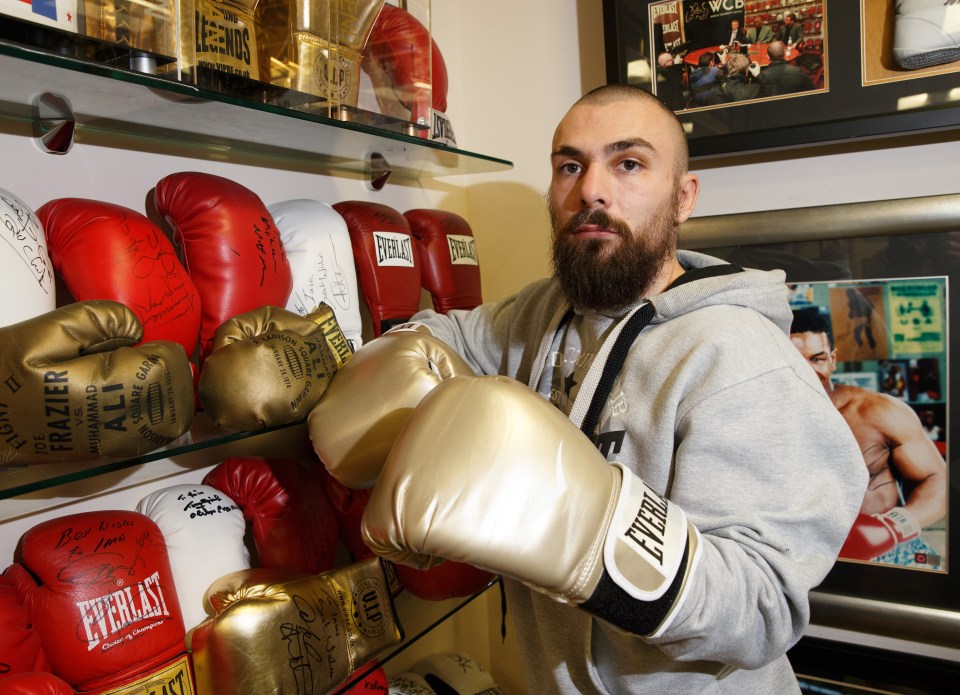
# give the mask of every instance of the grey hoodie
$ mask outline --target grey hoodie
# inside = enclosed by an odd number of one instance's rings
[[[800,691],[785,653],[801,636],[809,620],[808,591],[818,585],[832,566],[862,502],[868,476],[856,442],[812,370],[788,338],[791,315],[782,271],[747,271],[684,282],[648,299],[656,309],[653,319],[634,341],[594,431],[598,445],[609,461],[619,461],[685,511],[702,535],[702,553],[683,601],[668,627],[654,638],[627,634],[581,609],[563,605],[506,577],[507,599],[531,693],[796,693]],[[458,351],[479,374],[505,374],[527,383],[539,371],[534,387],[568,415],[601,344],[620,317],[578,312],[552,332],[550,319],[562,313],[567,303],[556,281],[549,279],[536,282],[509,299],[468,312],[420,312],[413,318]],[[700,253],[679,251],[678,257],[685,270],[724,263]]]

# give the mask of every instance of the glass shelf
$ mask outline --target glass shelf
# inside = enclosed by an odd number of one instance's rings
[[[307,436],[304,422],[247,432],[226,431],[214,425],[204,413],[200,412],[194,418],[190,430],[169,444],[139,456],[123,459],[105,457],[82,462],[0,466],[0,499],[10,498],[85,479],[165,459],[181,458],[198,451],[215,447],[238,449],[237,443],[250,438],[259,438],[254,449],[270,448],[278,438],[289,440],[306,441]],[[241,451],[252,446],[247,442],[238,446]]]
[[[228,83],[215,77],[199,82],[217,87],[217,91],[169,78],[67,56],[0,38],[0,133],[3,118],[35,124],[38,99],[45,93],[65,98],[75,116],[75,135],[78,141],[96,141],[119,136],[127,138],[125,145],[135,150],[137,139],[167,145],[175,150],[185,146],[221,157],[231,152],[309,164],[319,170],[369,173],[371,155],[383,156],[393,176],[404,180],[505,171],[513,167],[509,161],[454,148],[404,133],[387,130],[384,124],[371,117],[364,123],[356,110],[339,110],[345,120],[330,117],[327,108],[312,114],[308,95],[257,82],[232,80]],[[269,103],[256,99],[269,91]]]
[[[457,597],[436,601],[431,601],[415,597],[406,590],[402,590],[394,599],[397,619],[404,633],[403,640],[397,645],[387,650],[370,664],[355,671],[342,683],[329,693],[332,695],[339,695],[350,691],[378,668],[385,667],[392,661],[404,655],[407,650],[413,647],[440,626],[463,610],[476,599],[491,591],[503,591],[501,577],[495,577],[488,585],[475,594],[464,597]]]

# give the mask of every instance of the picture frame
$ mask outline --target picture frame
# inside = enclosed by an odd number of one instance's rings
[[[705,158],[880,137],[896,137],[911,133],[952,129],[960,126],[960,61],[911,69],[900,68],[893,53],[894,0],[621,0],[603,0],[607,83],[635,84],[659,95],[674,110],[687,132],[691,158]],[[724,47],[723,35],[716,32],[727,28],[732,18],[740,18],[741,27],[757,18],[771,17],[793,11],[812,33],[814,54],[819,49],[822,73],[815,89],[797,93],[700,106],[689,102],[689,77],[696,64],[690,59],[705,50]],[[657,55],[665,49],[673,53],[683,69],[686,91],[684,100],[668,99],[664,69],[657,66]],[[765,52],[762,44],[750,44],[749,55],[753,60]],[[662,24],[665,3],[676,5],[668,24]],[[748,48],[740,45],[740,53],[748,53]]]
[[[943,564],[935,569],[839,559],[821,585],[811,593],[811,627],[855,632],[955,649],[960,647],[960,535],[960,502],[955,483],[960,472],[956,403],[960,403],[960,370],[955,369],[960,339],[960,193],[936,196],[691,218],[680,227],[680,248],[703,252],[748,267],[785,270],[787,287],[810,283],[842,288],[845,283],[880,286],[894,284],[943,285],[944,343],[934,347],[944,368],[941,381],[942,394],[934,394],[945,431],[941,449],[946,469],[946,507],[936,542],[943,554]],[[889,364],[904,353],[883,355],[875,364]],[[863,373],[871,371],[870,361],[855,362]],[[783,213],[790,212],[790,225],[781,225]],[[807,295],[816,304],[816,292]]]

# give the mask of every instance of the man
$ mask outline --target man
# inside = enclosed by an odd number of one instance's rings
[[[729,55],[724,66],[724,74],[718,85],[709,93],[709,104],[720,104],[746,101],[759,98],[761,94],[760,85],[751,81],[749,75],[750,61],[748,57],[737,53]]]
[[[747,42],[752,44],[755,43],[768,43],[774,40],[774,35],[770,26],[764,24],[761,15],[756,15],[754,19],[754,26],[747,28]]]
[[[767,51],[771,61],[766,67],[762,68],[758,79],[760,87],[760,96],[765,97],[777,96],[796,93],[813,89],[814,85],[810,77],[799,67],[790,63],[785,60],[786,47],[782,40],[772,41],[768,46]]]
[[[918,553],[930,557],[939,554],[920,538],[920,530],[943,518],[946,512],[947,481],[946,464],[924,429],[918,416],[906,403],[888,395],[850,385],[833,383],[831,376],[836,371],[837,355],[829,322],[817,309],[795,310],[790,339],[813,367],[833,403],[847,422],[858,442],[870,479],[855,526],[841,553],[841,557],[901,565],[932,566],[914,561]]]
[[[789,12],[784,15],[783,24],[779,27],[776,38],[781,41],[786,45],[790,46],[795,50],[799,49],[800,44],[803,38],[803,30],[801,25],[796,22],[796,14]]]
[[[689,82],[692,104],[696,106],[702,106],[710,103],[710,94],[722,77],[722,70],[717,65],[716,54],[708,50],[699,56],[698,67],[691,72]]]
[[[737,43],[745,43],[746,39],[745,35],[740,25],[740,21],[736,19],[731,20],[729,32],[720,43],[728,46]]]
[[[428,310],[359,350],[334,377],[309,425],[318,455],[333,473],[340,462],[331,450],[344,429],[331,421],[377,429],[402,410],[377,404],[392,394],[352,375],[388,373],[397,385],[410,382],[396,347],[430,343],[422,374],[448,374],[422,398],[396,438],[376,481],[363,520],[364,539],[380,554],[400,562],[444,558],[501,573],[530,692],[587,693],[801,692],[784,652],[800,638],[809,620],[808,592],[828,573],[854,519],[867,480],[855,440],[787,335],[791,319],[783,273],[746,270],[698,253],[677,250],[679,225],[694,212],[700,179],[689,171],[685,133],[673,113],[647,91],[612,84],[589,92],[568,110],[553,136],[549,195],[554,273],[502,301],[441,315]],[[474,377],[450,368],[450,352],[470,366]],[[387,413],[380,422],[369,422],[371,406]],[[353,453],[366,447],[352,439],[343,448]]]
[[[658,68],[656,74],[656,92],[659,98],[670,108],[675,111],[681,110],[685,108],[684,68],[682,60],[677,58],[669,52],[661,52],[657,58]]]

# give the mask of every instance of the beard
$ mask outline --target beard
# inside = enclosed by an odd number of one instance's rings
[[[578,309],[597,312],[621,310],[638,302],[651,287],[667,261],[675,255],[679,231],[678,215],[679,197],[673,196],[670,203],[663,205],[646,225],[632,229],[622,220],[611,216],[602,209],[586,209],[579,212],[565,224],[559,225],[552,204],[549,209],[552,227],[552,257],[553,273],[570,302]],[[578,239],[574,231],[582,224],[590,224],[613,230],[619,237],[619,243],[606,239]]]

